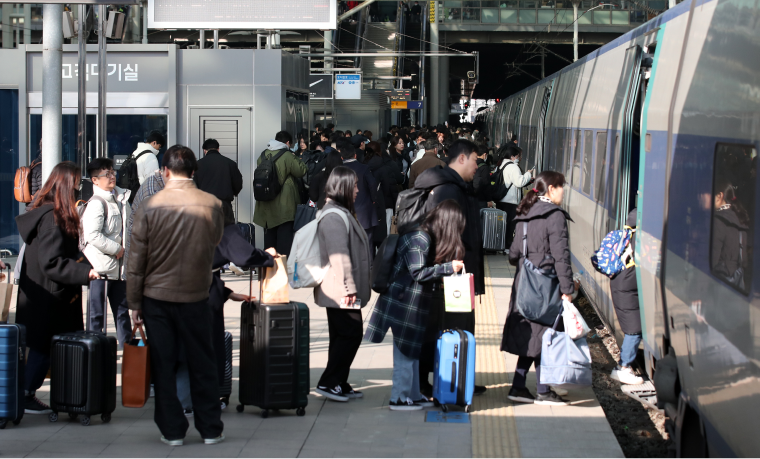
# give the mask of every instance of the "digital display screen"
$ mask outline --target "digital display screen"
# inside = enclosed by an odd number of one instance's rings
[[[149,0],[149,28],[232,29],[238,28],[247,29],[336,29],[337,0]]]

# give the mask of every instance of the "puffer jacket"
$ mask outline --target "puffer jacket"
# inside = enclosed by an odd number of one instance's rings
[[[157,157],[158,153],[158,150],[154,149],[149,143],[139,142],[136,149],[132,154],[133,157],[137,158],[140,154],[146,150],[151,152],[141,156],[136,160],[139,183],[142,185],[146,178],[160,168]]]
[[[517,205],[522,201],[523,195],[523,188],[531,182],[532,178],[532,174],[529,172],[523,173],[518,164],[517,164],[510,160],[505,160],[500,166],[504,166],[503,175],[505,183],[508,188],[508,192],[501,202]]]
[[[40,152],[37,156],[33,162],[37,165],[32,169],[31,176],[31,192],[33,196],[40,190],[43,184],[42,177],[42,169],[41,164],[42,160]]]
[[[107,222],[105,220],[105,211],[101,201],[92,198],[88,203],[81,220],[84,240],[87,244],[83,252],[94,269],[101,275],[107,275],[109,279],[127,279],[123,263],[123,258],[117,260],[116,256],[126,243],[123,236],[126,232],[131,212],[131,208],[128,201],[131,192],[116,186],[112,194],[94,185],[93,195],[103,198],[109,206]]]

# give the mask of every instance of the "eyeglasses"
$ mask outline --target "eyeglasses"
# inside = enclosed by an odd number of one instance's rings
[[[104,174],[99,175],[92,177],[95,178],[101,178],[105,177],[110,178],[115,178],[116,176],[116,172],[112,170],[110,171],[109,171]]]

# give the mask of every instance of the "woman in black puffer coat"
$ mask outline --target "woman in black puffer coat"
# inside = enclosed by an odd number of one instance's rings
[[[365,163],[369,166],[372,173],[379,185],[379,195],[382,195],[382,202],[375,203],[378,216],[382,221],[375,229],[373,236],[374,242],[374,247],[379,246],[386,237],[389,230],[390,222],[399,192],[399,184],[403,183],[403,176],[396,163],[387,154],[383,155],[381,152],[381,145],[377,142],[371,142],[366,146],[365,157]]]
[[[558,278],[563,299],[570,301],[575,290],[572,274],[568,236],[567,220],[573,221],[564,209],[558,205],[562,203],[565,181],[564,176],[558,172],[544,171],[536,178],[533,189],[526,194],[517,208],[516,227],[515,237],[510,248],[509,257],[510,263],[522,269],[525,253],[523,246],[523,236],[527,234],[526,245],[529,259],[537,268],[554,270]],[[509,309],[504,329],[501,350],[519,356],[512,387],[507,398],[515,402],[551,405],[564,405],[568,403],[546,385],[537,383],[537,395],[535,398],[526,387],[526,377],[531,365],[535,366],[537,378],[540,382],[540,369],[542,337],[548,326],[529,321],[520,314],[515,303],[519,286],[517,274],[511,292]]]

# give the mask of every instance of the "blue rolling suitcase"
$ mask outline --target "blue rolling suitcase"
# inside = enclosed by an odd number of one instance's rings
[[[24,389],[25,355],[26,347],[24,326],[16,324],[0,324],[0,429],[4,429],[9,421],[18,424],[24,416]]]
[[[476,346],[474,336],[469,332],[455,329],[444,331],[438,340],[435,352],[435,362],[433,392],[434,401],[441,406],[444,413],[448,411],[447,404],[454,404],[465,408],[465,412],[469,413],[474,393],[475,379]]]

